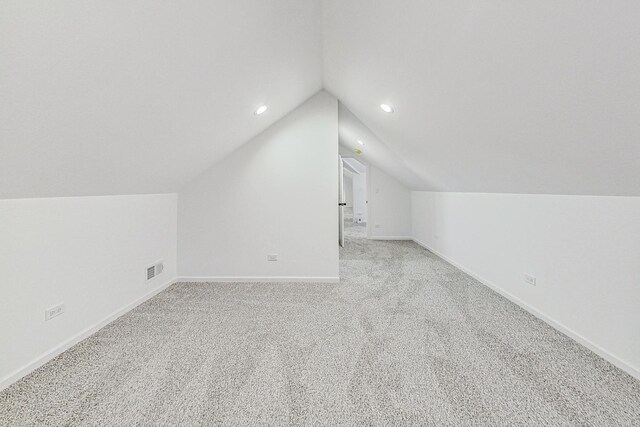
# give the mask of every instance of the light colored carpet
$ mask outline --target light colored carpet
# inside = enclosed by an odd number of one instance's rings
[[[351,220],[345,220],[344,233],[346,238],[350,237],[353,238],[366,238],[366,223],[355,223]]]
[[[440,259],[411,242],[381,242],[349,237],[340,259],[341,284],[264,283],[242,284],[177,284],[116,321],[0,394],[0,425],[470,425],[638,425],[640,421],[640,383]]]

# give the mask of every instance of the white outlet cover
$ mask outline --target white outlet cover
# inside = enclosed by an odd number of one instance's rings
[[[267,254],[267,261],[278,261],[278,254]]]
[[[62,303],[55,306],[45,310],[45,321],[47,321],[64,313],[65,311],[65,307],[64,303]]]
[[[535,286],[536,284],[536,277],[529,274],[525,274],[524,277],[524,281],[529,284]]]

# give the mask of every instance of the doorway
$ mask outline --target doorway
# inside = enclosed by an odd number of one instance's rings
[[[343,247],[345,238],[366,238],[367,234],[368,212],[367,189],[367,170],[366,166],[354,158],[348,157],[342,157],[340,160],[340,222],[340,242]]]

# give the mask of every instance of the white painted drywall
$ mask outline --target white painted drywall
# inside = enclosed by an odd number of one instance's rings
[[[322,88],[320,24],[320,2],[313,0],[194,0],[186,2],[140,0],[130,1],[38,1],[0,0],[0,198],[49,197],[116,194],[138,194],[174,192],[285,115]],[[264,103],[270,108],[257,118],[253,111]]]
[[[481,278],[570,331],[602,354],[602,350],[628,366],[628,371],[640,374],[640,197],[574,196],[412,192],[413,238]],[[523,282],[524,273],[537,277],[536,287]]]
[[[368,228],[369,238],[390,239],[403,239],[411,237],[411,192],[402,183],[386,174],[374,166],[370,164],[367,175],[369,190],[369,219]]]
[[[330,278],[334,281],[338,276],[338,139],[337,100],[325,92],[320,92],[269,129],[211,168],[179,192],[179,277],[271,277]],[[275,262],[266,261],[269,253],[278,254],[279,260]]]
[[[407,1],[323,0],[323,49],[324,87],[339,98],[400,160],[386,163],[365,145],[364,156],[413,190],[640,196],[640,173],[640,2],[632,0],[494,1]],[[394,114],[383,113],[378,106],[384,102],[397,108]],[[403,179],[409,170],[420,180]]]
[[[353,186],[353,206],[354,222],[358,222],[358,218],[360,218],[362,223],[366,223],[368,220],[367,197],[367,184],[366,173],[362,173],[360,174],[353,174],[352,180]]]
[[[156,195],[0,200],[0,269],[2,276],[0,285],[0,385],[5,386],[10,379],[25,373],[69,342],[120,310],[129,306],[176,277],[177,199],[176,194]],[[147,265],[164,259],[164,272],[148,283],[145,275]],[[66,307],[66,313],[45,322],[44,310],[63,302]]]
[[[418,174],[411,170],[407,163],[376,135],[365,124],[340,102],[339,107],[339,138],[341,154],[346,157],[352,157],[363,164],[373,164],[379,169],[398,180],[409,189],[421,189],[422,182]],[[360,154],[356,154],[354,150],[359,150]],[[361,141],[365,145],[362,145],[357,141]]]

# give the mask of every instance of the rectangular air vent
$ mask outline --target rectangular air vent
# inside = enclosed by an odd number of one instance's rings
[[[146,272],[146,280],[148,281],[156,277],[162,273],[164,268],[163,261],[161,260],[154,264],[147,267]]]

